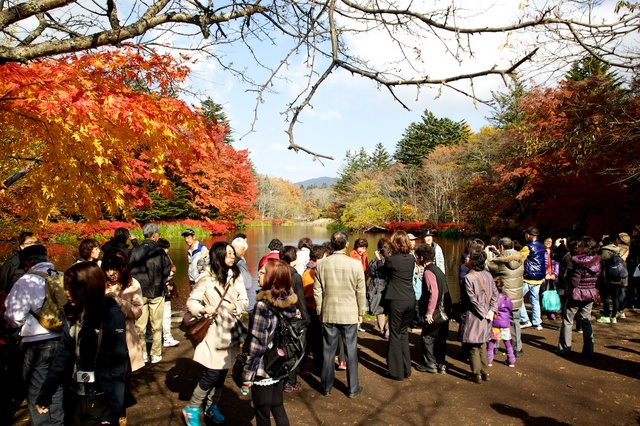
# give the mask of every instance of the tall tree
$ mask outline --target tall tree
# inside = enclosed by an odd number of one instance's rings
[[[393,160],[391,156],[386,149],[382,143],[378,142],[375,146],[373,151],[370,156],[369,167],[381,170],[384,170],[388,168],[393,164]]]
[[[222,142],[227,128],[208,120],[172,95],[174,85],[187,77],[189,70],[169,56],[152,53],[143,54],[134,48],[120,51],[102,51],[90,54],[35,61],[27,65],[11,63],[0,66],[0,91],[4,96],[0,101],[0,140],[3,146],[0,155],[3,184],[0,197],[15,213],[26,212],[25,220],[34,222],[46,220],[51,214],[80,215],[93,221],[105,214],[114,217],[151,204],[150,189],[165,197],[172,195],[170,175],[180,177],[191,192],[194,206],[206,214],[212,207],[223,216],[235,209],[248,206],[235,196],[240,193],[251,204],[255,195],[255,186],[251,177],[242,175],[243,168],[249,168],[246,152],[237,151]],[[149,91],[136,91],[129,82],[144,80]],[[233,165],[239,173],[216,182]],[[209,184],[216,185],[215,190],[207,190]]]
[[[491,91],[493,100],[492,104],[493,112],[488,118],[489,122],[498,128],[503,129],[510,129],[517,128],[521,122],[523,118],[520,108],[520,101],[527,92],[525,84],[519,78],[515,78],[510,81],[506,93],[495,92]]]
[[[455,122],[447,118],[438,118],[431,112],[426,109],[419,122],[412,123],[405,131],[401,140],[397,143],[394,158],[404,164],[418,166],[422,164],[423,159],[439,145],[451,145],[467,141],[471,133],[469,128],[465,121]]]

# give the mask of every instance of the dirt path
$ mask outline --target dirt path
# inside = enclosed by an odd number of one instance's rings
[[[468,366],[457,359],[459,344],[455,339],[458,325],[452,322],[448,345],[448,375],[421,373],[414,370],[411,377],[401,382],[385,379],[386,341],[377,335],[372,322],[363,325],[367,331],[359,333],[360,382],[365,392],[355,400],[346,397],[346,372],[336,372],[336,383],[331,397],[322,397],[318,391],[319,378],[312,376],[304,378],[302,391],[285,395],[285,406],[292,425],[492,425],[640,425],[640,312],[630,312],[615,325],[593,323],[596,342],[596,357],[588,360],[581,357],[582,335],[573,333],[574,354],[568,358],[558,357],[552,352],[557,343],[560,321],[545,321],[543,331],[523,329],[524,356],[519,358],[515,368],[508,368],[502,361],[507,357],[497,354],[489,381],[477,386],[467,380]],[[183,425],[181,411],[202,374],[202,368],[191,360],[193,349],[180,330],[174,330],[174,336],[182,341],[180,347],[165,349],[162,362],[156,365],[149,364],[133,376],[134,391],[139,403],[129,410],[129,425]],[[228,377],[220,406],[228,425],[255,425],[250,396],[243,396]],[[417,330],[410,335],[414,362],[420,358],[420,336]],[[27,414],[22,410],[19,424],[25,424]]]

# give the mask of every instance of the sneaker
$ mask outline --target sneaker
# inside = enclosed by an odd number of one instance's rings
[[[521,357],[522,355],[523,357],[523,350],[514,350],[514,356],[517,358]]]
[[[179,345],[181,343],[177,340],[176,340],[172,337],[169,338],[164,340],[163,346],[166,347],[174,347]]]
[[[624,312],[620,312],[622,313],[619,313],[618,317],[622,319],[626,319],[626,316]]]
[[[293,392],[298,391],[302,388],[302,386],[301,382],[295,382],[293,385],[289,383],[285,383],[284,386],[284,392],[289,393]]]
[[[416,370],[420,372],[437,373],[438,371],[436,367],[434,366],[429,366],[421,364],[417,364],[415,368]]]
[[[200,415],[200,407],[191,407],[187,406],[182,411],[185,422],[187,426],[201,426]]]
[[[515,364],[508,364],[509,367],[514,368],[515,366]]]
[[[531,321],[526,321],[525,323],[521,323],[520,326],[521,329],[525,328],[532,327],[532,325]]]
[[[602,316],[595,321],[598,323],[611,323],[611,319],[610,317]]]
[[[348,397],[351,398],[355,398],[360,395],[363,391],[363,387],[361,386],[359,386],[355,391],[348,394]]]
[[[556,320],[556,315],[553,313],[549,315],[550,320]]]
[[[160,355],[152,355],[151,358],[151,362],[152,364],[156,364],[160,362],[162,360],[162,356]]]
[[[366,331],[364,330],[366,329],[362,328],[359,324],[357,330],[357,331],[362,332]]]
[[[539,331],[542,330],[543,330],[543,328],[542,324],[537,324],[539,325],[535,326],[535,329]]]
[[[580,334],[583,334],[583,329],[576,329],[576,332]]]
[[[225,421],[225,417],[221,414],[217,406],[218,405],[212,405],[208,407],[207,407],[204,414],[210,419],[211,419],[213,423],[221,423]]]
[[[610,323],[612,324],[616,324],[617,323],[617,319],[615,317],[611,317],[610,319]]]
[[[492,363],[488,363],[488,366],[491,367],[494,365]]]
[[[145,353],[143,353],[143,360],[145,364],[148,362],[148,355]]]
[[[446,374],[446,365],[444,364],[439,364],[437,368],[438,372],[438,374]]]
[[[337,369],[340,370],[347,370],[346,362],[340,362]]]

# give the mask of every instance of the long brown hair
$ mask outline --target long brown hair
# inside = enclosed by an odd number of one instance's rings
[[[274,300],[288,295],[292,293],[292,281],[290,267],[285,261],[273,259],[268,259],[264,267],[265,269],[265,275],[263,279],[263,290],[269,290]]]
[[[100,267],[96,264],[92,262],[83,262],[72,265],[64,274],[64,285],[76,305],[67,310],[69,319],[78,319],[83,312],[88,316],[95,318],[102,318],[106,311],[106,298],[105,294],[106,282],[106,276]]]

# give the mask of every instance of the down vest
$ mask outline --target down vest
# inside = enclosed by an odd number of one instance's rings
[[[541,280],[545,278],[546,274],[546,258],[547,254],[543,245],[536,239],[527,242],[526,246],[529,250],[529,254],[524,263],[524,279],[537,280]]]

